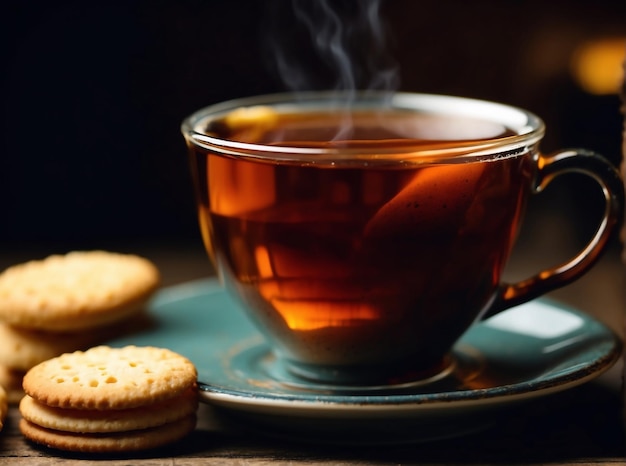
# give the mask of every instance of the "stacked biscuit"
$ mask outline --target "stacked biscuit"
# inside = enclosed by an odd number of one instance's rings
[[[195,428],[197,407],[196,370],[193,364],[183,356],[164,348],[127,346],[123,348],[100,346],[81,352],[67,353],[39,364],[28,371],[23,382],[26,395],[19,404],[21,414],[20,429],[24,436],[36,443],[61,450],[95,453],[127,452],[159,447],[180,439]]]
[[[6,391],[2,388],[4,387],[0,386],[0,431],[2,431],[3,427],[4,420],[7,413],[8,407],[8,401]]]
[[[8,393],[9,402],[17,402],[22,396],[22,378],[30,368],[41,362],[64,353],[89,348],[117,335],[137,319],[147,300],[157,288],[159,281],[158,270],[151,262],[138,256],[101,251],[77,251],[62,255],[54,255],[42,260],[33,261],[11,267],[0,274],[0,383]]]

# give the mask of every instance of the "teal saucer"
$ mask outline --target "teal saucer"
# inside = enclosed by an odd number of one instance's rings
[[[577,386],[596,377],[611,367],[620,357],[621,341],[610,329],[584,313],[545,299],[537,300],[506,311],[472,327],[454,348],[449,369],[428,383],[417,383],[388,387],[368,387],[364,388],[323,386],[305,382],[292,376],[277,363],[260,334],[247,319],[240,305],[223,290],[215,279],[205,279],[162,289],[149,305],[150,324],[144,329],[109,342],[110,346],[147,345],[166,347],[188,357],[197,366],[201,400],[209,404],[224,418],[268,435],[312,442],[348,444],[382,444],[424,441],[466,434],[492,425],[506,410],[520,403]]]

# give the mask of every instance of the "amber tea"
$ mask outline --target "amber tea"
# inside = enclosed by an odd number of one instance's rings
[[[509,285],[501,283],[501,275],[514,244],[526,203],[536,181],[543,184],[566,170],[592,171],[578,167],[578,154],[551,158],[540,155],[537,145],[544,131],[540,120],[526,112],[497,104],[446,97],[400,95],[400,105],[386,107],[366,102],[347,111],[320,97],[304,103],[269,97],[264,104],[220,106],[198,114],[186,133],[196,188],[200,224],[205,245],[226,287],[242,300],[252,320],[263,331],[278,357],[294,374],[317,381],[346,384],[378,384],[425,378],[445,368],[448,352],[458,338],[480,316],[528,300],[581,274],[591,264],[580,257],[596,257],[604,245],[593,245],[593,254],[579,255],[565,267],[543,273],[524,283]],[[597,238],[605,238],[611,228],[600,227]]]
[[[304,352],[315,364],[334,365],[338,359],[361,365],[382,358],[392,366],[417,357],[428,367],[435,362],[424,356],[432,351],[434,360],[457,339],[475,317],[475,308],[484,308],[499,283],[499,279],[514,238],[525,196],[521,186],[527,184],[532,172],[530,151],[487,163],[451,163],[439,165],[370,166],[367,161],[345,165],[329,163],[272,163],[239,159],[196,147],[193,156],[196,173],[207,173],[206,181],[200,183],[202,224],[210,226],[203,233],[209,251],[248,302],[263,303],[264,311],[254,316],[274,332],[294,335],[284,341],[285,354],[300,359]],[[271,115],[272,123],[261,132],[258,128],[267,123],[253,120],[232,129],[226,122],[210,123],[208,131],[236,141],[307,147],[329,147],[356,148],[375,144],[382,151],[390,147],[447,144],[423,129],[420,139],[408,139],[403,134],[407,126],[436,127],[438,121],[417,121],[412,115],[371,113],[351,115],[350,139],[331,140],[339,132],[344,119],[333,114],[291,115]],[[441,320],[450,322],[445,333],[438,331]],[[353,351],[367,341],[367,350]],[[379,119],[385,119],[387,127],[378,126]],[[388,123],[396,120],[398,130]]]

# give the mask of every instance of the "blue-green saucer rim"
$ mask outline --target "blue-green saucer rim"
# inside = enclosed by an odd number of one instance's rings
[[[442,393],[429,393],[394,395],[336,395],[314,394],[300,392],[292,394],[280,394],[256,393],[252,391],[224,388],[199,381],[199,390],[207,393],[267,402],[287,402],[310,403],[316,405],[324,404],[376,406],[405,405],[420,405],[452,403],[456,406],[460,402],[478,403],[482,400],[494,400],[500,398],[505,398],[509,401],[513,401],[517,398],[525,398],[527,394],[539,393],[546,395],[552,392],[556,392],[582,384],[597,377],[613,366],[620,359],[622,348],[621,340],[615,335],[615,344],[585,367],[567,372],[559,376],[513,384],[480,389],[457,391]]]
[[[220,386],[208,380],[199,380],[199,388],[202,400],[210,403],[215,400],[222,400],[229,404],[235,403],[256,404],[266,407],[285,407],[284,403],[304,408],[337,407],[353,407],[386,408],[394,406],[430,407],[437,408],[467,404],[495,403],[499,401],[512,401],[557,392],[579,385],[596,377],[607,370],[619,360],[623,346],[621,339],[610,329],[600,322],[585,313],[551,299],[541,298],[540,302],[578,316],[584,321],[584,327],[590,330],[590,338],[598,339],[583,364],[576,364],[545,376],[517,383],[484,388],[435,393],[384,395],[344,395],[317,393],[297,390],[278,393],[257,390],[243,381],[238,388]],[[178,300],[205,298],[220,296],[227,293],[215,278],[211,277],[168,287],[159,291],[148,308],[158,315],[160,306],[174,295],[179,296]],[[133,341],[123,339],[112,343],[123,344]],[[155,344],[162,343],[156,340]]]

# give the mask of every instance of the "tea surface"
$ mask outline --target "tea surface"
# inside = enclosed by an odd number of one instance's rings
[[[519,187],[530,182],[532,161],[530,152],[486,162],[381,167],[364,163],[357,166],[320,166],[258,162],[225,155],[195,146],[190,149],[199,200],[199,216],[207,249],[223,275],[243,296],[253,310],[250,316],[273,334],[284,336],[283,354],[294,361],[304,355],[320,364],[371,362],[377,360],[400,363],[419,354],[421,361],[429,361],[428,353],[440,354],[456,340],[494,293],[516,234],[527,190]],[[221,123],[210,128],[217,134],[242,141],[313,146],[328,144],[329,135],[338,133],[339,116],[279,117],[266,126],[240,121],[230,129]],[[333,143],[357,148],[365,140],[383,146],[439,142],[459,121],[452,122],[448,128],[440,129],[441,122],[400,114],[381,127],[377,126],[380,116],[372,114],[353,118],[352,138]],[[513,134],[504,128],[473,121],[476,136],[500,137]],[[419,127],[418,138],[405,139],[408,129]],[[445,321],[446,334],[440,333],[441,321]],[[471,128],[465,128],[462,136],[466,138]],[[368,348],[355,353],[354,346]]]
[[[502,138],[516,133],[502,125],[491,121],[454,116],[424,114],[399,110],[361,111],[347,112],[342,110],[306,113],[280,113],[269,107],[259,106],[236,110],[220,119],[213,120],[205,125],[204,131],[220,138],[238,142],[297,147],[358,147],[362,145],[370,147],[374,144],[387,149],[391,147],[429,145],[458,146],[461,141],[476,141]]]

